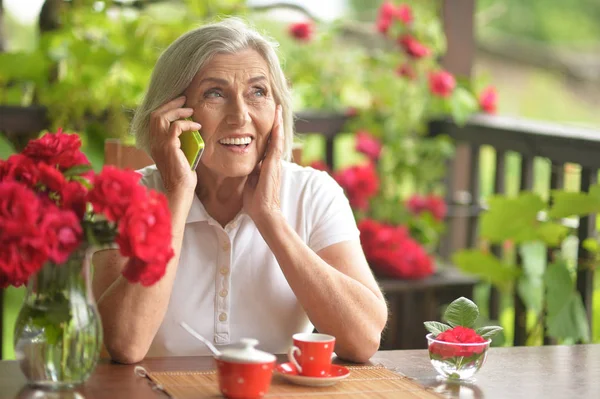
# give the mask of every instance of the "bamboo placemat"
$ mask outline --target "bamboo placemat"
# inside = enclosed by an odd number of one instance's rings
[[[265,398],[280,398],[307,397],[311,399],[338,399],[342,398],[371,399],[439,399],[444,397],[425,388],[407,377],[395,373],[380,366],[349,366],[351,373],[349,377],[332,386],[326,387],[310,387],[293,385],[275,373],[269,390]],[[221,397],[218,387],[218,381],[216,371],[202,371],[156,372],[148,371],[146,375],[156,384],[156,388],[163,390],[171,397],[177,399],[196,399]]]

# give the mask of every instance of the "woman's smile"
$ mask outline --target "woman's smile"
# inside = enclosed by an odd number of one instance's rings
[[[234,136],[229,136],[219,140],[218,144],[227,151],[229,151],[235,154],[245,154],[249,153],[250,149],[253,144],[254,140],[252,136],[248,135],[238,135]]]

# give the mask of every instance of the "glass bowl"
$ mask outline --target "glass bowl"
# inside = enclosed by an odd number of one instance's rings
[[[479,370],[485,362],[491,341],[490,339],[482,343],[453,343],[436,340],[431,333],[426,336],[428,343],[428,348],[430,360],[435,370],[442,376],[449,379],[464,380],[471,379]]]

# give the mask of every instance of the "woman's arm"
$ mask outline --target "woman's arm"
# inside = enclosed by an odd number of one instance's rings
[[[180,120],[192,115],[193,109],[181,108],[185,102],[185,97],[180,97],[163,105],[153,112],[150,118],[151,154],[160,173],[165,188],[171,214],[172,230],[172,247],[175,254],[168,264],[165,276],[150,288],[130,283],[120,274],[128,259],[119,256],[118,250],[102,251],[94,255],[93,261],[95,268],[93,287],[103,325],[105,346],[112,358],[118,362],[127,363],[138,362],[144,358],[161,323],[167,310],[179,260],[187,216],[193,200],[197,177],[191,169],[180,147],[179,135],[184,131],[200,129],[200,125],[196,122]]]
[[[149,287],[129,283],[121,274],[127,260],[120,255],[118,250],[109,250],[97,252],[93,259],[94,269],[93,292],[98,301],[98,308],[102,319],[104,336],[104,345],[113,360],[123,363],[133,363],[141,361],[145,356],[166,313],[175,277],[181,248],[186,217],[192,202],[184,195],[172,195],[168,197],[172,216],[172,245],[175,255],[168,264],[165,275],[155,284]]]
[[[290,286],[312,322],[320,332],[327,333],[336,336],[336,353],[341,357],[358,362],[365,362],[378,350],[382,330],[387,322],[387,307],[382,294],[367,264],[359,241],[348,241],[332,245],[316,253],[309,248],[289,225],[280,211],[279,200],[283,143],[281,109],[278,105],[271,137],[271,141],[264,160],[248,179],[244,193],[244,207],[255,223],[259,231],[274,254]]]
[[[338,243],[323,249],[317,254],[309,248],[289,225],[282,214],[275,214],[260,221],[257,226],[263,237],[273,252],[289,284],[308,316],[319,332],[336,336],[336,354],[345,359],[357,362],[366,362],[379,348],[381,335],[387,320],[387,305],[366,261],[359,241],[347,241]]]

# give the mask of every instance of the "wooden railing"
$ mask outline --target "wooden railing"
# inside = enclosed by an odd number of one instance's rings
[[[482,146],[491,146],[495,149],[494,186],[493,193],[506,194],[506,159],[509,152],[519,153],[521,160],[519,190],[527,191],[532,190],[535,181],[544,177],[534,174],[534,162],[536,158],[545,158],[550,165],[549,185],[550,189],[562,189],[564,184],[566,164],[580,165],[581,171],[579,176],[580,190],[586,192],[596,182],[600,165],[600,130],[529,121],[520,119],[479,115],[472,118],[466,126],[459,127],[449,121],[432,122],[429,133],[433,136],[447,134],[458,143],[467,144],[471,161],[467,178],[467,189],[457,190],[455,184],[456,173],[449,172],[447,182],[447,199],[456,219],[450,222],[449,237],[456,239],[451,243],[447,243],[446,250],[450,252],[459,248],[474,247],[477,243],[478,216],[482,209],[480,185],[480,174],[481,170],[480,155]],[[591,255],[582,244],[585,238],[596,236],[595,214],[580,218],[577,227],[579,241],[578,252],[577,289],[582,296],[589,324],[592,327],[592,308],[594,268],[589,266]],[[526,328],[526,308],[519,296],[514,294],[515,320],[514,345],[525,345],[527,337]],[[492,291],[490,302],[490,318],[498,320],[499,304],[498,292]],[[491,249],[498,256],[502,256],[502,247],[496,246]],[[550,342],[545,336],[544,343]]]

